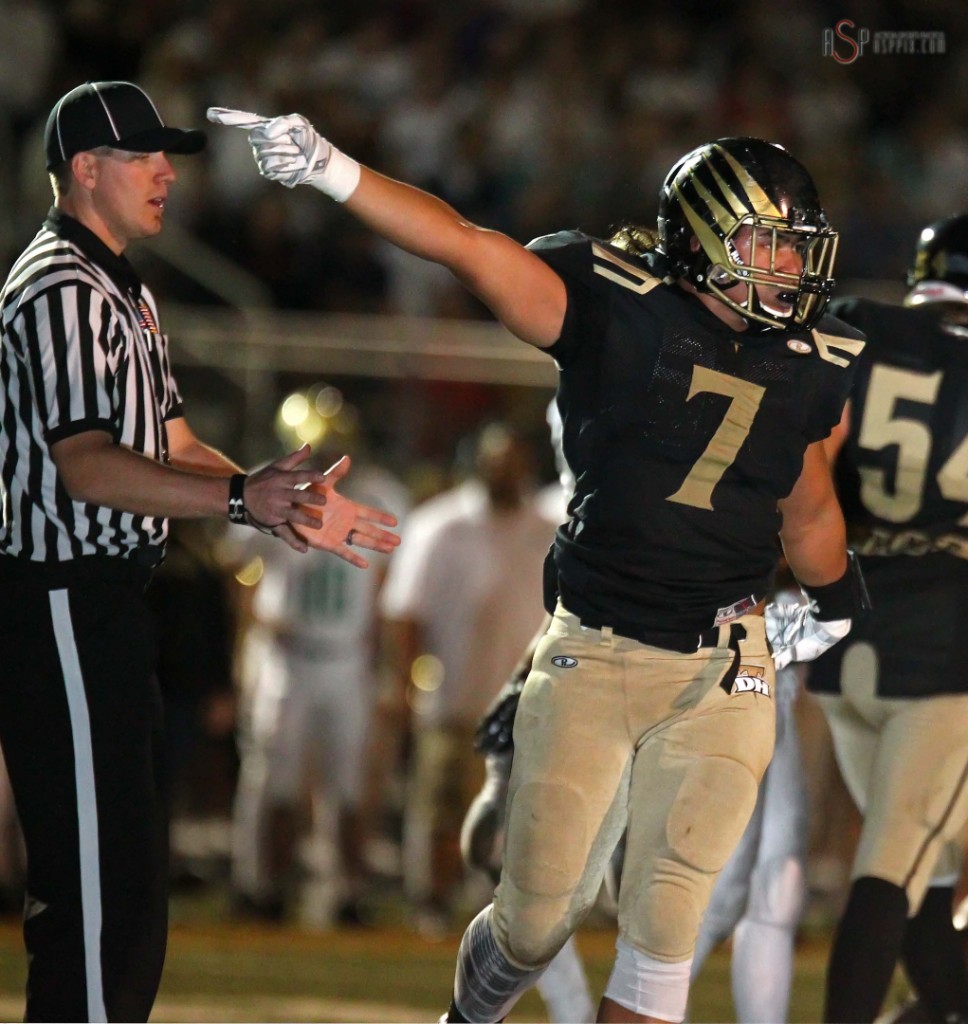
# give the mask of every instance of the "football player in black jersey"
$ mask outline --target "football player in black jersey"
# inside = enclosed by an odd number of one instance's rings
[[[575,494],[547,562],[547,605],[554,618],[538,649],[518,706],[503,869],[493,903],[471,923],[461,943],[450,1020],[501,1020],[579,925],[595,899],[612,849],[628,826],[615,967],[598,1011],[601,1020],[680,1020],[684,1016],[693,946],[712,883],[745,829],[774,743],[773,665],[761,611],[778,556],[778,533],[790,567],[814,600],[809,613],[784,624],[779,657],[812,657],[846,633],[856,612],[856,580],[822,442],[839,421],[863,335],[824,315],[836,244],[807,171],[781,147],[757,139],[724,139],[698,147],[675,165],[662,187],[658,233],[622,232],[609,242],[568,231],[523,247],[505,235],[474,226],[438,198],[362,167],[322,138],[300,114],[271,119],[213,107],[210,119],[247,128],[261,174],[289,186],[308,183],[341,202],[360,221],[403,249],[449,268],[518,337],[556,359],[566,458],[576,477]]]
[[[873,1021],[885,997],[899,954],[930,1021],[968,1020],[968,982],[960,940],[951,923],[959,859],[950,846],[968,815],[968,216],[963,214],[929,225],[921,234],[903,308],[859,299],[838,299],[831,308],[869,337],[844,419],[831,438],[832,451],[838,450],[835,473],[852,544],[861,558],[873,605],[872,615],[858,623],[848,643],[831,651],[812,666],[808,686],[821,695],[842,773],[864,817],[848,901],[830,954],[825,1015],[827,1021]]]
[[[794,708],[805,665],[791,664],[776,672],[774,695],[776,711],[776,738],[771,763],[760,784],[757,805],[742,837],[715,882],[698,932],[691,970],[691,982],[698,978],[711,951],[727,938],[731,938],[731,986],[737,1022],[786,1022],[794,973],[795,939],[805,904],[806,888],[805,872],[808,800]],[[513,723],[520,694],[530,672],[534,652],[548,625],[547,618],[515,669],[482,718],[474,736],[474,747],[484,755],[486,781],[466,812],[461,831],[461,850],[467,865],[498,879],[502,863],[505,809],[513,757]],[[536,985],[552,1022],[591,1020],[587,980],[574,940],[569,941],[551,962]],[[561,451],[561,421],[554,401],[547,411],[560,482],[566,501],[574,491],[574,479]],[[604,884],[617,903],[625,844],[621,840],[609,863]],[[781,570],[770,614],[801,597],[791,585],[784,589]]]

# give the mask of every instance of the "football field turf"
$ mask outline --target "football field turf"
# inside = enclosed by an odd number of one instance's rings
[[[346,931],[311,932],[294,928],[212,922],[175,921],[172,926],[165,973],[152,1021],[436,1021],[448,1004],[459,935],[430,942],[401,927]],[[790,1022],[820,1020],[826,941],[811,939],[798,945]],[[725,947],[714,954],[693,990],[690,1018],[693,1023],[735,1020],[729,993],[729,953]],[[0,1018],[8,1022],[23,1019],[22,989],[25,966],[18,920],[5,918],[0,925]],[[578,938],[596,1000],[606,980],[613,952],[614,932],[606,928],[582,931]],[[508,1019],[513,1022],[547,1020],[540,999],[532,991],[521,1000]]]

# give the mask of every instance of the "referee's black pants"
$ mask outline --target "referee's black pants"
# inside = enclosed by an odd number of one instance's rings
[[[156,646],[154,625],[142,597],[147,574],[126,565],[116,578],[94,577],[53,587],[49,579],[12,579],[0,564],[0,738],[25,839],[28,860],[24,934],[28,958],[26,1021],[147,1021],[161,977],[167,938],[168,833],[162,753],[162,706],[155,674]]]

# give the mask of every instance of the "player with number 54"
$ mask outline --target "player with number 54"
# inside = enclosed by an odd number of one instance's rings
[[[864,569],[874,608],[848,638],[809,667],[808,688],[817,693],[828,720],[840,769],[864,818],[848,897],[831,952],[824,1020],[870,1021],[879,1013],[899,957],[921,1001],[920,1020],[968,1020],[968,983],[963,938],[953,926],[952,913],[968,813],[968,436],[968,214],[927,225],[919,235],[904,308],[857,298],[837,298],[836,314],[868,335],[848,408],[828,442],[850,535]]]

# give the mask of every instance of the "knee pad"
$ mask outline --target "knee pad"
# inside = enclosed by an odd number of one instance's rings
[[[793,931],[798,925],[803,911],[806,885],[803,865],[797,857],[785,856],[772,859],[756,866],[752,875],[747,916],[756,922]]]
[[[684,777],[665,823],[665,846],[646,863],[634,891],[625,892],[620,902],[620,924],[631,942],[654,955],[674,961],[693,953],[704,913],[710,898],[714,875],[721,871],[741,838],[756,803],[757,780],[749,767],[726,757],[708,757],[693,766]],[[642,857],[642,853],[631,851],[628,857]]]
[[[616,958],[604,996],[636,1014],[677,1022],[682,1021],[685,1015],[688,995],[692,958],[674,963],[668,963],[657,960],[637,950],[620,938],[616,942]]]
[[[580,790],[567,784],[541,781],[523,784],[511,798],[501,883],[495,895],[495,928],[509,954],[522,964],[536,966],[550,961],[594,904],[600,890],[608,857],[615,845],[617,826],[601,825],[598,834],[589,835],[590,824],[582,813],[584,798]]]
[[[496,914],[492,920],[492,927],[509,958],[522,967],[533,969],[543,969],[556,955],[580,923],[584,913],[574,913],[567,903],[560,901],[540,901],[519,902],[514,908],[512,921],[508,921],[501,911],[499,901],[495,905]],[[500,897],[500,889],[495,897],[497,902]]]
[[[703,873],[718,872],[722,870],[741,839],[755,808],[760,780],[749,766],[731,757],[708,756],[693,763],[682,779],[676,800],[669,810],[666,833],[671,852],[680,862]]]
[[[570,785],[544,781],[524,783],[517,791],[508,809],[511,819],[505,858],[505,875],[526,899],[570,901],[585,874],[587,866],[588,838],[583,815],[575,813],[576,805],[583,800],[581,793]],[[600,874],[595,883],[596,892],[601,880]],[[571,832],[565,829],[567,823],[571,823]]]
[[[486,776],[484,785],[469,807],[461,828],[460,843],[462,856],[467,866],[493,875],[500,872],[501,866],[505,809],[512,754],[489,754],[486,759]]]

